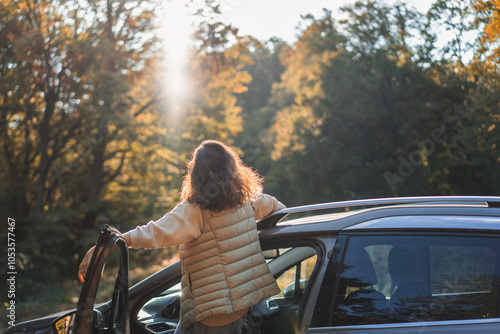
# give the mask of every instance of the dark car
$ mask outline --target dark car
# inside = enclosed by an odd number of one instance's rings
[[[302,333],[500,333],[500,197],[412,197],[349,201],[289,208],[275,212],[258,223],[261,244],[269,265],[283,292],[254,306],[253,313],[263,334]],[[128,254],[125,241],[115,229],[108,227],[102,231],[87,279],[83,286],[77,310],[19,324],[9,329],[4,333],[121,333],[160,334],[173,333],[178,322],[180,302],[180,263],[174,263],[128,289]],[[118,263],[109,302],[97,303],[104,263],[114,252]]]

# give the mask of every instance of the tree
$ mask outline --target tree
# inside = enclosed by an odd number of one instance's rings
[[[427,13],[427,17],[436,35],[441,34],[445,38],[443,47],[441,47],[441,57],[447,59],[447,61],[459,61],[465,63],[465,58],[468,51],[472,50],[472,44],[475,39],[470,37],[471,33],[477,33],[473,28],[474,17],[471,14],[471,7],[469,1],[450,1],[438,0],[432,6]]]
[[[436,76],[431,74],[437,69],[424,67],[416,55],[418,49],[407,47],[402,27],[407,27],[400,14],[381,18],[380,12],[392,13],[394,9],[384,8],[369,2],[365,8],[358,2],[350,12],[354,17],[345,21],[346,37],[339,36],[336,43],[324,43],[330,47],[313,53],[314,48],[302,47],[313,41],[315,45],[322,45],[318,40],[331,34],[325,33],[309,34],[309,28],[304,32],[287,62],[287,66],[273,98],[277,99],[278,92],[290,98],[279,98],[283,101],[272,129],[273,158],[277,161],[272,175],[278,179],[279,188],[286,184],[287,192],[281,194],[287,203],[298,204],[339,199],[375,197],[397,195],[434,194],[438,191],[430,181],[432,173],[441,166],[434,160],[444,148],[443,114],[449,106],[459,102],[465,95],[453,85],[441,86]],[[322,26],[313,21],[310,27],[312,32]],[[395,13],[401,13],[401,8],[396,8]],[[415,31],[421,30],[414,26]]]
[[[479,29],[481,34],[479,42],[481,46],[478,51],[481,53],[486,53],[487,57],[496,64],[500,63],[500,47],[498,43],[500,39],[500,2],[497,0],[477,0],[472,2],[472,6],[475,16],[474,22],[476,29]]]
[[[175,170],[176,156],[164,148],[162,121],[154,107],[159,95],[154,76],[156,42],[153,33],[153,5],[147,1],[137,0],[60,1],[2,1],[1,13],[0,98],[2,111],[0,125],[2,163],[8,172],[3,177],[2,191],[8,203],[5,215],[14,217],[19,221],[17,239],[19,253],[24,260],[25,288],[33,282],[42,284],[59,274],[63,276],[72,275],[73,259],[63,255],[84,252],[89,243],[86,234],[95,239],[95,229],[104,223],[121,224],[128,204],[133,202],[130,195],[139,179],[136,173],[155,174],[140,181],[172,183],[168,174],[153,180],[156,176],[165,174],[165,165]],[[155,141],[158,152],[151,167],[142,157],[146,147]],[[131,202],[121,202],[115,197],[117,190]],[[148,193],[158,197],[164,188],[158,187]],[[145,206],[144,210],[159,209]],[[13,195],[8,189],[17,189]]]
[[[232,144],[233,139],[242,131],[241,107],[237,105],[237,96],[247,90],[246,84],[252,79],[244,69],[252,61],[249,53],[249,46],[255,42],[252,38],[239,36],[237,29],[219,22],[212,23],[203,22],[195,35],[198,45],[192,57],[192,61],[188,74],[190,91],[185,104],[181,106],[183,116],[178,120],[181,125],[176,133],[182,140],[180,151],[190,153],[202,140],[215,138]]]
[[[252,78],[251,82],[247,85],[248,90],[239,95],[237,103],[242,109],[241,113],[244,126],[243,130],[238,136],[235,141],[235,145],[241,148],[243,155],[242,159],[247,164],[256,168],[262,173],[266,173],[269,169],[271,161],[269,158],[271,148],[264,140],[266,131],[270,126],[276,114],[276,109],[269,106],[269,101],[274,84],[280,82],[284,67],[282,63],[281,56],[291,48],[283,41],[274,37],[268,41],[263,43],[259,43],[251,50],[252,64],[247,66],[245,69]]]
[[[337,32],[330,14],[327,11],[322,19],[317,20],[311,15],[304,17],[310,24],[293,48],[284,57],[285,70],[281,77],[281,82],[273,84],[272,95],[265,109],[278,110],[275,123],[270,133],[267,137],[267,142],[275,149],[270,153],[274,162],[268,173],[269,189],[289,205],[305,202],[308,190],[304,191],[303,195],[298,194],[303,185],[301,178],[295,173],[305,161],[309,135],[314,133],[317,125],[318,118],[314,113],[314,108],[324,96],[321,79],[323,65],[339,53],[339,49],[345,41]]]
[[[449,87],[449,92],[458,98],[454,103],[450,103],[443,115],[443,127],[446,131],[447,137],[443,144],[444,149],[434,157],[441,168],[435,170],[431,178],[434,185],[439,189],[443,189],[452,194],[497,194],[499,179],[491,170],[497,169],[499,152],[497,138],[499,84],[498,63],[495,54],[495,5],[494,1],[475,1],[470,3],[459,1],[437,1],[429,12],[428,17],[452,33],[454,37],[445,45],[443,55],[451,51],[451,56],[443,60],[439,70],[434,71],[434,79]]]

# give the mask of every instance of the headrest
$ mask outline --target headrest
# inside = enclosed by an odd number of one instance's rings
[[[393,281],[398,282],[396,283],[413,281],[416,279],[416,275],[415,260],[411,253],[403,246],[394,246],[390,251],[388,257],[388,267],[390,275]]]
[[[371,260],[369,255],[365,249],[361,247],[361,249],[354,251],[347,251],[347,253],[342,271],[342,277],[348,280],[347,285],[353,287],[364,287],[374,285],[378,283],[378,280]]]

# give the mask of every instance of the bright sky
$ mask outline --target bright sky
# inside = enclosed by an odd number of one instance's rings
[[[227,22],[240,29],[240,34],[245,35],[251,35],[261,40],[266,40],[274,36],[279,37],[290,43],[296,42],[296,26],[301,20],[301,15],[311,13],[318,17],[322,16],[322,8],[326,8],[332,11],[332,15],[336,18],[340,18],[339,8],[345,4],[353,4],[356,0],[245,0],[222,0],[222,11]],[[429,9],[434,0],[407,0],[402,2],[411,4],[424,13]],[[384,1],[389,4],[395,3],[398,1],[392,0]]]

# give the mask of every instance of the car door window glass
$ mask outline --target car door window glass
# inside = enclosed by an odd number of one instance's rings
[[[293,296],[293,292],[295,289],[295,284],[297,277],[297,270],[300,270],[300,274],[299,278],[300,282],[300,289],[303,293],[309,281],[309,279],[312,274],[315,265],[317,260],[317,254],[311,257],[296,264],[296,265],[282,273],[277,279],[278,286],[279,286],[281,291],[276,297],[284,297]]]
[[[118,273],[120,268],[120,262],[119,264],[120,255],[118,249],[112,249],[107,258],[101,275],[97,292],[95,305],[102,303],[107,302],[113,297],[116,281],[118,277]]]
[[[349,239],[341,267],[339,284],[335,298],[335,305],[331,319],[332,325],[353,325],[402,322],[477,319],[498,317],[500,268],[500,241],[496,238],[461,236],[354,236]]]
[[[282,289],[280,293],[262,302],[257,304],[253,307],[254,315],[259,321],[261,333],[270,333],[291,334],[296,333],[296,329],[298,325],[298,318],[303,300],[317,261],[317,256],[315,250],[310,247],[297,247],[289,249],[285,252],[280,252],[280,256],[269,262],[270,269],[275,275],[278,285]]]
[[[310,247],[279,248],[274,252],[268,252],[274,256],[268,260],[269,266],[276,278],[281,291],[279,294],[258,303],[252,307],[254,316],[261,329],[261,333],[295,333],[296,321],[302,298],[304,294],[317,261],[316,251]],[[166,290],[147,301],[139,310],[135,327],[144,329],[144,332],[166,332],[175,329],[179,317],[180,297],[180,283],[170,286]],[[297,280],[300,284],[299,289],[295,288]],[[180,276],[177,281],[171,284],[178,283]]]

